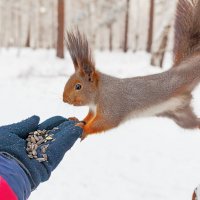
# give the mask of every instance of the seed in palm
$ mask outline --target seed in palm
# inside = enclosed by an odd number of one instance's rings
[[[54,136],[53,134],[49,134],[50,132],[50,130],[36,130],[38,131],[30,132],[26,140],[27,141],[27,145],[26,150],[29,158],[31,159],[35,159],[40,162],[48,161],[48,157],[46,153],[47,149],[49,145],[50,144],[44,144],[47,142],[56,140],[52,137]],[[41,155],[42,156],[38,157],[37,149],[40,148]],[[56,130],[59,128],[55,128],[52,130]]]

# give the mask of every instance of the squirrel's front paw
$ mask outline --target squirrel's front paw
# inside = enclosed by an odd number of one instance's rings
[[[69,117],[68,120],[77,121],[79,121],[78,118],[74,117]]]

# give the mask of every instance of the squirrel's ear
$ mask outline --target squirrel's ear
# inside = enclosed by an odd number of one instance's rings
[[[81,74],[84,75],[85,78],[89,80],[87,81],[92,81],[90,82],[94,81],[95,75],[95,66],[94,68],[93,63],[83,63],[79,65],[81,66],[80,67],[79,69]]]
[[[85,35],[80,33],[78,29],[74,30],[76,31],[71,32],[67,32],[67,38],[66,43],[70,54],[76,71],[87,78],[88,78],[89,81],[93,81],[95,72],[95,66],[91,50],[88,44],[88,42]]]

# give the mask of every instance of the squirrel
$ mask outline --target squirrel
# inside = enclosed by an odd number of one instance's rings
[[[188,0],[179,0],[177,7],[175,25],[175,42],[173,54],[174,54],[174,67],[162,73],[144,76],[122,79],[107,75],[96,70],[92,52],[85,35],[78,30],[67,32],[67,39],[66,43],[75,68],[75,72],[69,79],[65,86],[63,94],[63,101],[76,106],[89,106],[89,112],[83,123],[77,124],[83,127],[83,134],[82,139],[91,134],[99,133],[116,127],[131,118],[153,116],[170,118],[181,127],[188,129],[200,128],[200,120],[195,114],[191,105],[192,94],[191,93],[200,81],[200,0],[196,2]]]

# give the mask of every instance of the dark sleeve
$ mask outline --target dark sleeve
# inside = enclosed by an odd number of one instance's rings
[[[31,185],[27,176],[23,169],[22,169],[16,161],[12,159],[0,154],[0,176],[4,182],[4,180],[5,180],[19,200],[27,200],[31,192]],[[1,191],[1,187],[0,189]]]

